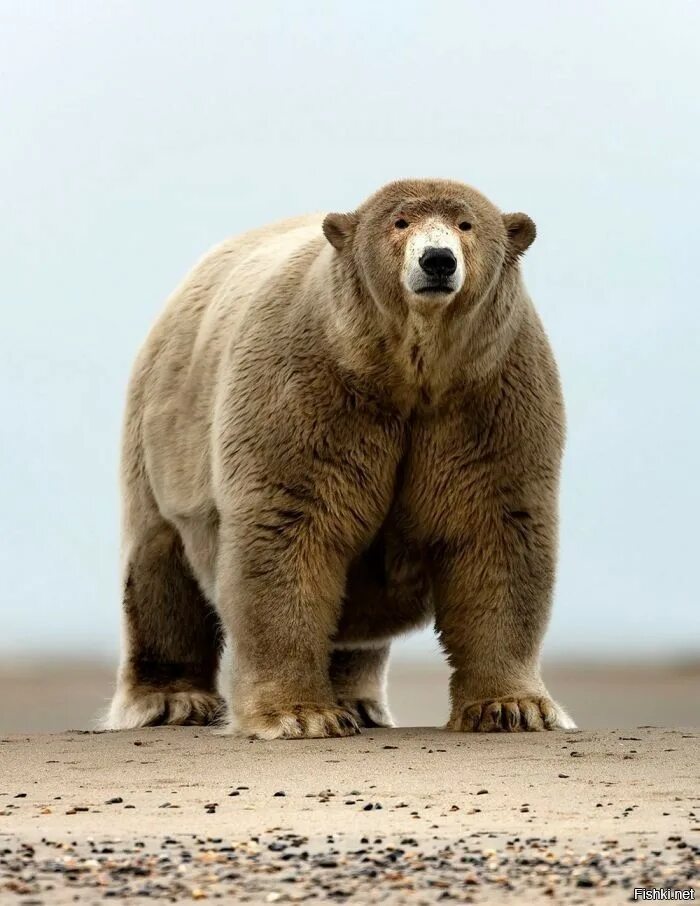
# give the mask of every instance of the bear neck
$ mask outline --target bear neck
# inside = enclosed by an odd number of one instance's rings
[[[505,357],[516,336],[529,302],[517,271],[507,275],[480,300],[467,304],[453,304],[442,309],[436,308],[422,310],[405,308],[401,316],[392,315],[390,307],[379,305],[364,291],[352,290],[334,298],[327,334],[344,369],[352,374],[354,386],[363,390],[368,399],[379,400],[405,417],[417,412],[434,410],[453,403],[473,391],[475,385],[488,381]]]

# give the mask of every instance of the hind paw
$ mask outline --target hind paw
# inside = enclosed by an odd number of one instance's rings
[[[143,689],[136,688],[117,692],[104,725],[105,729],[119,730],[162,725],[204,725],[219,724],[225,712],[225,703],[222,697],[214,693],[196,690],[178,691]]]
[[[380,700],[372,698],[358,698],[356,699],[340,699],[338,704],[349,711],[353,715],[359,726],[367,728],[378,727],[393,728],[395,724],[386,704]]]

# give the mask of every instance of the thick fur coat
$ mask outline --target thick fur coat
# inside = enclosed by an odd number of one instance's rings
[[[450,728],[457,730],[515,730],[574,726],[541,683],[538,661],[555,579],[558,481],[564,436],[564,414],[557,371],[543,328],[523,285],[518,261],[536,235],[533,222],[523,214],[503,214],[479,192],[455,181],[427,180],[392,182],[350,214],[301,217],[256,230],[221,244],[199,263],[169,301],[138,357],[129,388],[123,446],[124,651],[108,725],[115,728],[167,723],[211,723],[227,712],[230,729],[267,738],[350,735],[363,725],[391,725],[385,687],[390,638],[434,621],[452,670]],[[231,647],[233,667],[225,707],[217,689],[218,662],[224,639]]]

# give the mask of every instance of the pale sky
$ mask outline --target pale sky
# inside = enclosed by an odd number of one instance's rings
[[[526,283],[544,320],[559,362],[568,406],[569,433],[563,484],[559,582],[546,651],[551,657],[698,653],[700,640],[698,576],[700,309],[698,266],[700,7],[696,2],[484,3],[266,2],[0,2],[0,380],[2,407],[0,458],[0,653],[46,650],[114,654],[119,642],[117,445],[125,387],[133,355],[165,298],[202,252],[225,236],[290,214],[351,208],[381,184],[396,177],[451,177],[475,184],[505,210],[525,210],[538,223],[538,238],[524,261]],[[411,650],[431,650],[426,634],[413,640]]]

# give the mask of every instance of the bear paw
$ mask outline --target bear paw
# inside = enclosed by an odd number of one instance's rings
[[[352,714],[359,726],[367,728],[377,727],[392,728],[395,724],[386,704],[381,700],[370,698],[360,698],[356,699],[342,699],[337,703]]]
[[[460,713],[453,717],[446,728],[463,732],[511,732],[559,729],[576,730],[576,725],[561,707],[548,698],[539,696],[522,696],[478,701],[465,706]]]
[[[277,739],[320,738],[352,736],[360,732],[358,723],[354,715],[346,707],[311,704],[300,704],[286,708],[259,710],[234,721],[231,732],[261,739]]]
[[[219,723],[225,711],[225,703],[222,697],[214,693],[195,690],[188,691],[148,690],[141,690],[137,688],[126,691],[121,691],[116,694],[107,717],[103,724],[105,729],[118,730],[165,725],[207,725]]]

